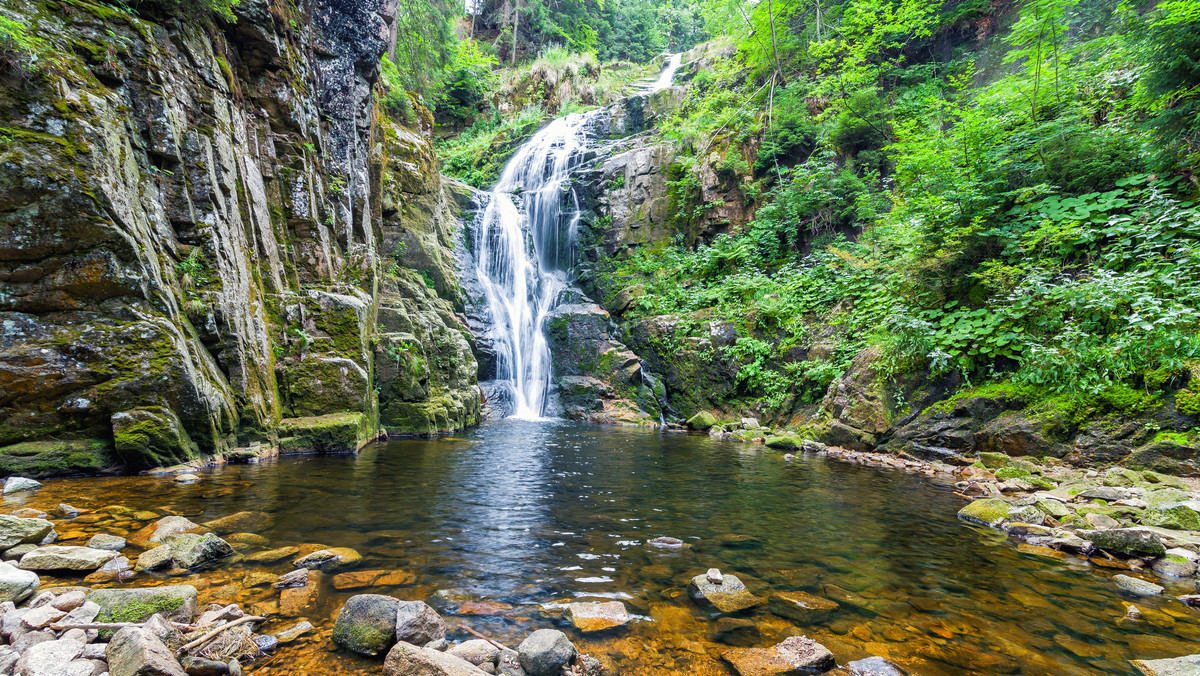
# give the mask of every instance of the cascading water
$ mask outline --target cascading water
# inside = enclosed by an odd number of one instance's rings
[[[538,419],[547,411],[551,379],[551,356],[543,329],[547,317],[569,286],[574,255],[575,233],[580,217],[577,197],[573,189],[564,194],[570,173],[582,163],[593,118],[603,110],[557,118],[519,148],[488,195],[486,206],[475,222],[474,266],[483,290],[490,321],[488,338],[496,351],[496,380],[490,397],[512,417]],[[683,55],[675,53],[658,78],[643,91],[654,91],[670,86]]]

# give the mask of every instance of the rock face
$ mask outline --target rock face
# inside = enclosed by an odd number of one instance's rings
[[[305,19],[286,21],[297,9],[283,0],[246,0],[234,6],[238,21],[222,25],[203,15],[110,18],[98,4],[67,12],[45,10],[40,2],[6,4],[14,19],[38,26],[38,37],[66,61],[59,68],[17,81],[0,105],[4,128],[12,130],[0,190],[0,383],[0,472],[46,475],[168,464],[281,436],[282,420],[357,413],[368,434],[350,439],[354,450],[377,430],[380,397],[388,399],[395,373],[376,374],[382,357],[372,340],[383,297],[403,293],[391,279],[432,269],[436,287],[412,295],[405,311],[417,324],[436,328],[408,331],[416,351],[433,356],[460,327],[450,307],[457,299],[457,286],[426,259],[450,257],[450,239],[428,235],[453,230],[455,203],[446,199],[435,165],[410,162],[413,148],[431,156],[429,140],[384,123],[371,101],[396,4],[393,0],[318,0],[305,10]],[[422,431],[452,429],[474,422],[479,407],[472,356],[456,342],[456,362],[431,357],[422,364],[428,388],[402,387],[406,403],[427,408],[435,422]],[[407,196],[430,185],[429,198],[443,205],[436,222]],[[426,186],[401,185],[400,166]],[[410,237],[408,252],[391,246]]]

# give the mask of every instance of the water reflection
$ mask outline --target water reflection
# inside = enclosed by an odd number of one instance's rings
[[[181,486],[163,478],[133,477],[51,481],[26,503],[45,509],[64,501],[91,510],[111,504],[184,513],[199,521],[257,508],[275,516],[274,527],[264,532],[273,547],[306,543],[355,547],[369,569],[403,569],[416,575],[413,585],[362,590],[430,600],[454,622],[468,624],[513,645],[536,627],[567,626],[554,608],[575,598],[620,599],[645,620],[614,636],[576,640],[624,674],[726,674],[712,616],[682,593],[689,577],[714,566],[739,575],[756,594],[797,589],[836,601],[840,609],[819,625],[801,626],[763,611],[748,616],[758,625],[752,644],[768,646],[791,634],[806,634],[828,645],[841,662],[881,654],[921,674],[1130,674],[1128,659],[1191,653],[1200,634],[1195,612],[1168,598],[1137,601],[1147,618],[1139,623],[1124,622],[1125,607],[1105,573],[1079,564],[1020,554],[993,531],[970,527],[953,518],[961,504],[950,489],[921,476],[845,465],[809,456],[787,463],[776,453],[702,437],[567,422],[495,421],[458,439],[396,440],[352,456],[292,459],[207,473],[199,484]],[[270,666],[265,673],[375,673],[377,665],[331,651],[321,639],[285,648],[287,667]],[[240,590],[239,583],[250,571],[287,572],[287,561],[266,567],[241,564],[198,577],[204,599],[263,602],[275,597],[270,589]],[[331,589],[304,615],[326,631],[349,592]],[[671,550],[647,545],[658,536],[681,538],[690,546]],[[108,525],[80,526],[79,538]]]

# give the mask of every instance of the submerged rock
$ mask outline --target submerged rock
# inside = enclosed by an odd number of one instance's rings
[[[852,676],[907,676],[906,672],[894,664],[881,657],[874,656],[865,659],[849,662],[845,667],[847,672]]]
[[[243,511],[205,523],[204,526],[221,535],[243,532],[248,533],[260,533],[271,528],[274,524],[274,517],[267,513],[259,511]]]
[[[363,655],[372,656],[383,654],[396,642],[397,612],[399,601],[392,597],[373,594],[353,595],[338,612],[332,635],[333,641],[344,648]]]
[[[722,612],[730,613],[749,609],[763,604],[765,600],[750,593],[738,577],[731,574],[724,574],[722,584],[715,584],[710,581],[705,573],[694,577],[689,586],[689,592],[693,599],[707,601]]]
[[[352,568],[362,562],[362,556],[353,548],[334,547],[316,551],[297,559],[293,563],[296,567],[303,568],[315,569],[327,572]]]
[[[621,626],[631,621],[631,618],[622,602],[618,601],[609,602],[590,602],[572,603],[567,606],[566,614],[568,618],[576,628],[585,633],[601,631]]]
[[[534,632],[519,645],[518,650],[520,664],[529,676],[559,676],[563,667],[571,661],[577,653],[576,648],[562,631],[550,629],[542,629]]]
[[[1114,575],[1113,580],[1120,589],[1134,595],[1144,597],[1157,596],[1162,594],[1165,589],[1161,586],[1148,581],[1122,574]]]
[[[826,619],[833,612],[840,608],[836,602],[825,599],[800,591],[780,592],[772,594],[768,600],[768,610],[777,615],[806,624],[818,623]]]

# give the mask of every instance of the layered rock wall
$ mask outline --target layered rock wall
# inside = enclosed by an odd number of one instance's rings
[[[304,421],[331,414],[350,414],[344,446],[352,449],[371,436],[378,420],[375,329],[383,292],[395,289],[383,273],[406,262],[386,250],[384,177],[392,145],[372,102],[394,0],[244,0],[236,6],[237,22],[223,25],[206,16],[133,15],[84,0],[2,1],[4,12],[31,26],[43,43],[33,67],[0,71],[0,414],[0,470],[16,471],[8,457],[28,457],[31,447],[11,445],[47,439],[91,439],[105,466],[139,467],[278,439],[282,419],[293,442]],[[424,298],[420,311],[442,312]]]

